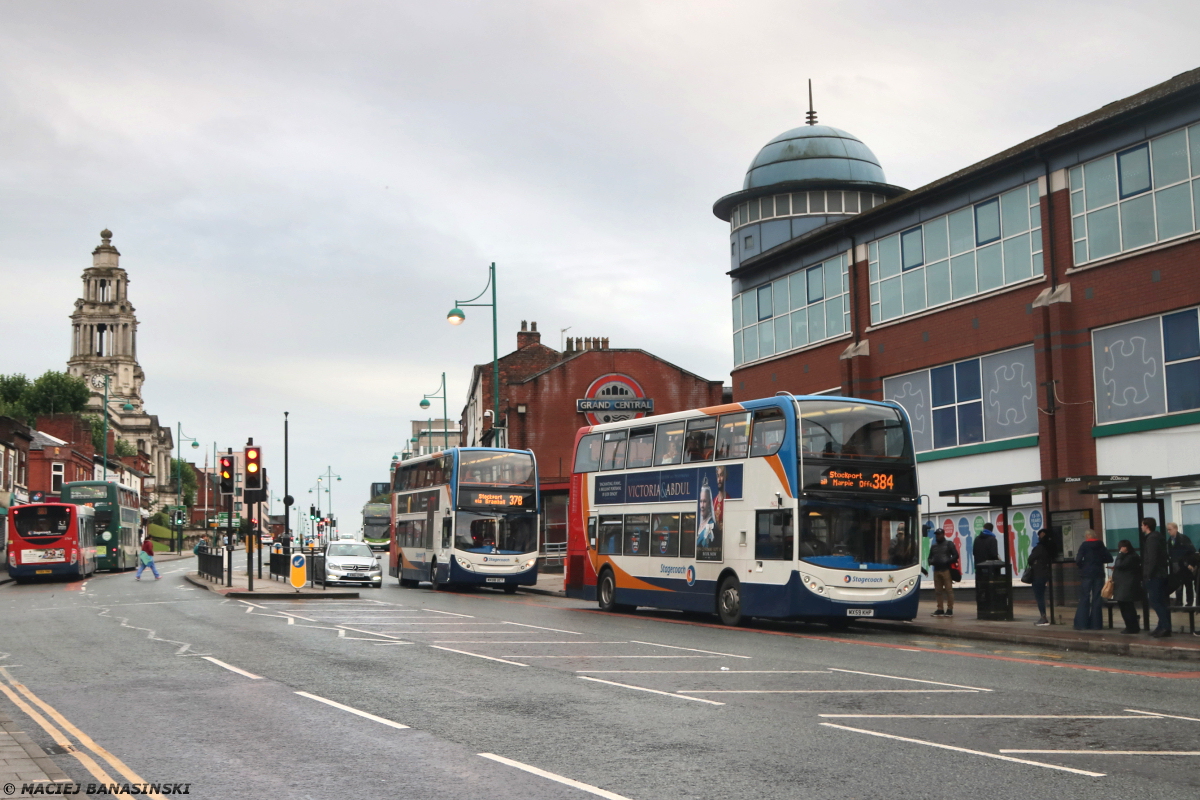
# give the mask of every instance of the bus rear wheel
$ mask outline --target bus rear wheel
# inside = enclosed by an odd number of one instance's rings
[[[738,626],[744,621],[740,597],[740,581],[735,576],[729,575],[721,582],[717,597],[717,613],[722,623],[731,626]]]
[[[607,612],[616,612],[629,613],[635,610],[634,606],[617,603],[615,599],[616,595],[615,577],[612,570],[605,568],[600,575],[597,587],[597,597],[600,610]]]

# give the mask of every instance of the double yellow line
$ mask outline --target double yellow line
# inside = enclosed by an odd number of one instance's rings
[[[86,734],[71,723],[59,712],[15,679],[5,667],[0,667],[0,675],[8,685],[0,681],[0,690],[19,708],[45,730],[59,747],[63,748],[79,761],[97,781],[107,784],[127,782],[141,784],[148,783],[114,755],[99,745]],[[91,754],[83,751],[68,738],[68,734],[76,739],[82,747],[99,757],[114,771],[123,776],[124,781],[114,779]],[[143,796],[166,800],[161,794],[148,792]],[[45,715],[37,710],[32,706],[37,706]]]

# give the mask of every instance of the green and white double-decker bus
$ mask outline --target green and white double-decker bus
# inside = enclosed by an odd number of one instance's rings
[[[384,503],[368,503],[363,508],[363,541],[374,551],[385,551],[389,549],[391,534],[391,525],[392,517],[390,504]]]
[[[63,487],[61,495],[63,503],[87,506],[95,509],[95,531],[96,565],[97,570],[124,571],[137,567],[140,547],[140,501],[136,492],[130,488],[111,481],[82,481],[66,483]]]

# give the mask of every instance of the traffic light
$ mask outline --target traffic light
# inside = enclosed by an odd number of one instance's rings
[[[310,506],[310,513],[309,515],[310,521],[315,521],[317,518],[317,514],[315,506]]]
[[[245,491],[256,491],[263,489],[263,476],[261,458],[261,448],[254,446],[248,446],[244,451],[246,481],[245,482]]]
[[[219,471],[218,476],[220,493],[223,495],[232,495],[234,492],[234,480],[235,466],[233,454],[221,456],[219,462]]]

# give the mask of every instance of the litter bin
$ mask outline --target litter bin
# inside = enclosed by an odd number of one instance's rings
[[[977,617],[981,620],[1013,620],[1012,577],[1011,564],[999,561],[976,562],[975,571]]]

